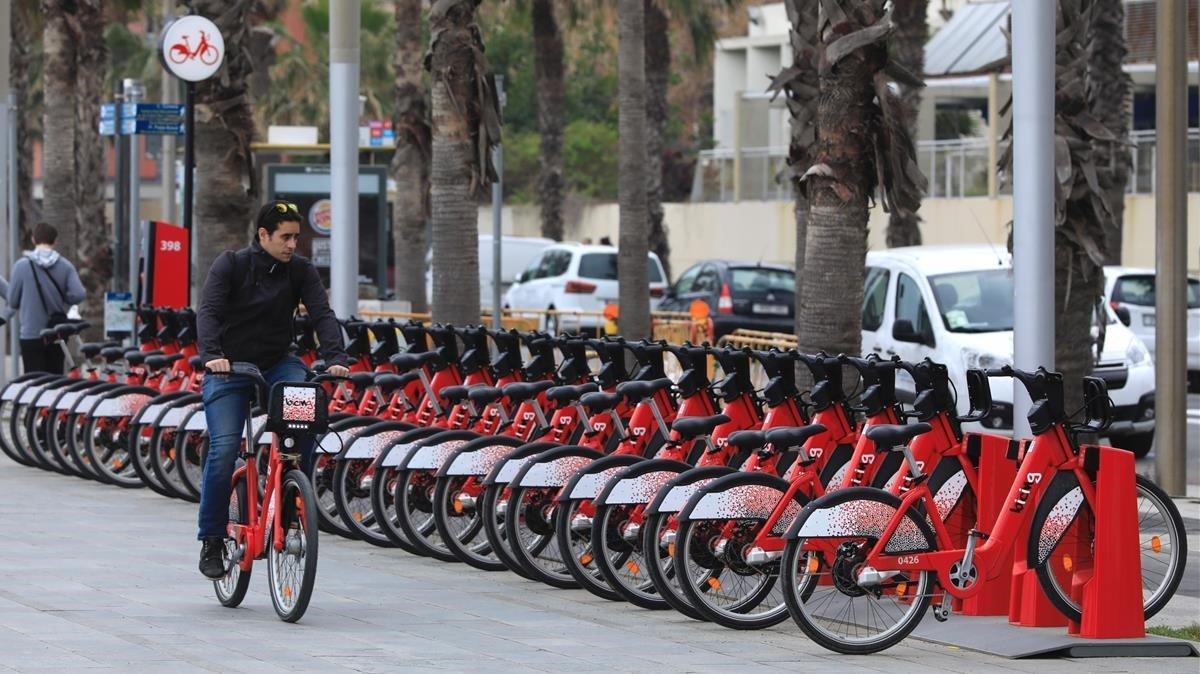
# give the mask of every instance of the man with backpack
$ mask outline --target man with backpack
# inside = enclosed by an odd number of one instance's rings
[[[59,232],[51,225],[41,221],[34,227],[32,236],[35,247],[14,264],[7,297],[10,309],[18,312],[20,323],[20,347],[25,372],[43,372],[63,374],[63,348],[58,343],[47,343],[40,334],[43,330],[68,321],[67,312],[69,307],[85,300],[86,294],[75,266],[53,249]]]

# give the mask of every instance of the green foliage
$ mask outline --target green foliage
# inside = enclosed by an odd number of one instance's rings
[[[534,131],[513,131],[509,129],[504,135],[503,149],[504,155],[504,188],[506,200],[512,203],[537,203],[537,179],[540,166],[539,134]]]
[[[567,184],[569,189],[578,194],[600,200],[615,200],[617,196],[618,131],[615,124],[577,119],[568,124],[565,131],[564,156]]]
[[[133,78],[142,80],[147,90],[147,99],[156,101],[161,84],[161,66],[158,62],[154,46],[145,35],[130,31],[126,25],[118,23],[108,23],[104,31],[104,40],[109,53],[109,60],[106,86],[106,91],[112,92],[119,88],[122,79]]]
[[[1147,633],[1165,637],[1184,639],[1196,642],[1200,642],[1200,623],[1193,623],[1189,625],[1181,627],[1175,627],[1155,626],[1146,628]]]

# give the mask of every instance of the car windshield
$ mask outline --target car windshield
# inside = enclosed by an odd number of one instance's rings
[[[984,270],[938,275],[929,278],[944,325],[950,332],[972,333],[1008,331],[1013,329],[1013,271],[1009,268]]]
[[[1119,278],[1115,284],[1112,293],[1112,300],[1119,302],[1139,306],[1154,307],[1156,303],[1156,278],[1151,275],[1127,275]],[[1189,279],[1187,297],[1187,307],[1191,309],[1200,308],[1200,281]]]
[[[581,255],[578,275],[583,278],[614,281],[618,279],[618,271],[617,267],[618,255],[614,253],[589,253]],[[647,263],[648,278],[650,283],[658,283],[663,281],[661,271],[654,258],[648,258]]]
[[[795,277],[793,271],[780,269],[755,267],[748,268],[735,268],[731,269],[732,293],[794,293],[795,285]]]

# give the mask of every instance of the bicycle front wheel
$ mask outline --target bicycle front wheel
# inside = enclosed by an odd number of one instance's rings
[[[1070,620],[1080,621],[1083,608],[1070,591],[1075,573],[1085,572],[1093,565],[1094,542],[1097,523],[1094,512],[1085,500],[1074,471],[1058,472],[1040,501],[1031,526],[1027,552],[1029,563],[1036,571],[1041,585],[1054,605]],[[1164,607],[1171,598],[1182,579],[1187,557],[1187,541],[1181,516],[1170,497],[1149,479],[1136,475],[1138,532],[1144,616],[1148,620]]]
[[[281,518],[282,540],[278,542],[271,540],[268,544],[268,573],[271,598],[275,610],[280,619],[286,622],[296,622],[302,617],[308,606],[315,583],[318,557],[318,515],[315,493],[306,475],[299,469],[288,470],[281,483],[278,506]]]

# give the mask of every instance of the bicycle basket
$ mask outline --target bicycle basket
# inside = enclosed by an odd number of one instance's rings
[[[328,426],[328,401],[325,389],[319,384],[291,382],[279,382],[272,387],[266,428],[270,432],[289,433],[320,433],[326,431]]]

